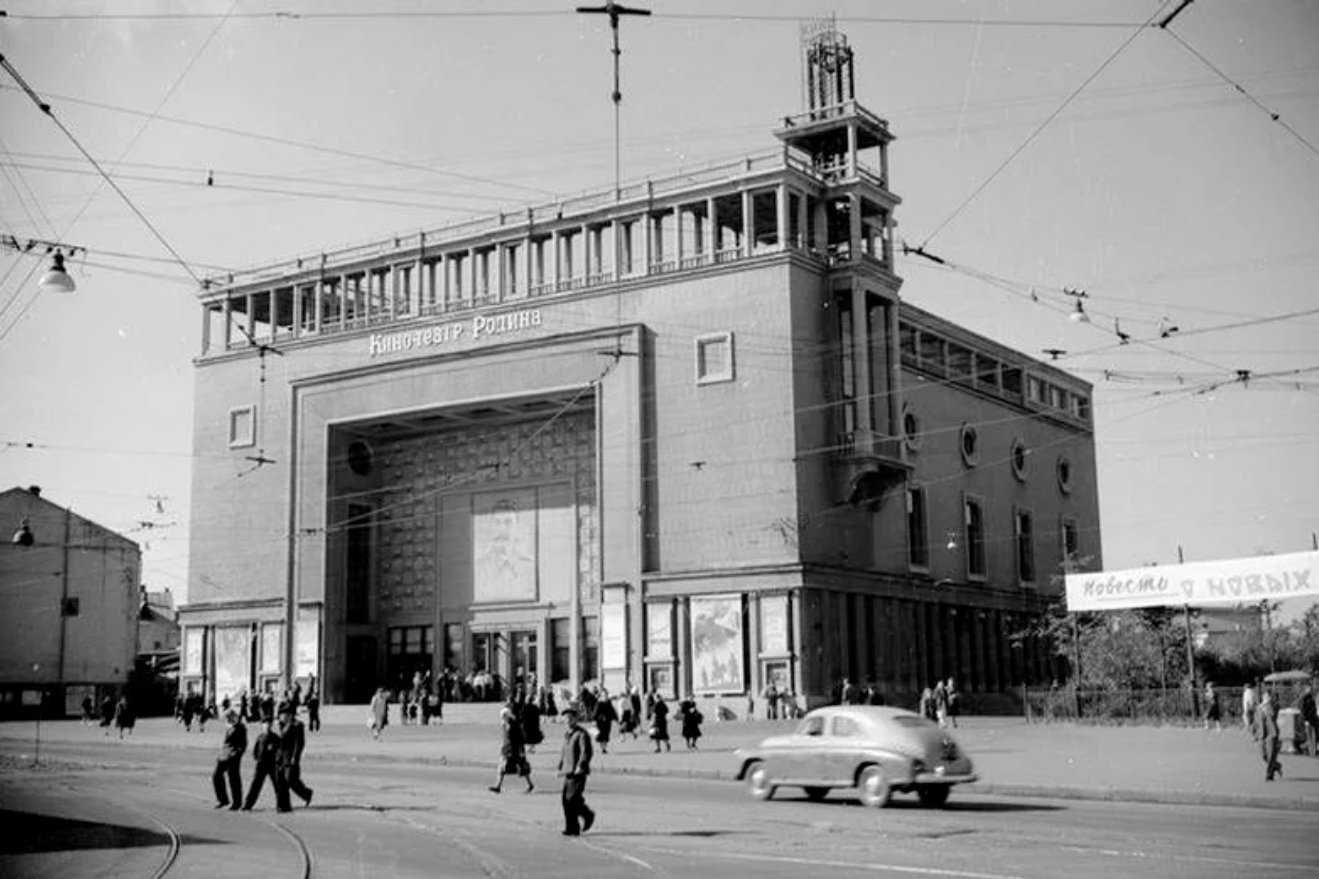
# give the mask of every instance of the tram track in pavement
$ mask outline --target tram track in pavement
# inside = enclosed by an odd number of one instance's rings
[[[110,791],[98,786],[92,788],[82,787],[83,791],[91,789],[122,807],[141,815],[159,828],[168,838],[167,850],[163,859],[150,875],[150,879],[165,879],[175,874],[170,872],[180,863],[180,856],[191,849],[187,835],[173,822],[162,817],[152,809],[127,801],[121,796],[112,796]],[[297,851],[297,862],[291,875],[297,879],[312,879],[314,860],[311,848],[301,836],[282,822],[270,818],[249,814],[252,823],[262,824],[272,829]],[[156,786],[155,790],[171,794],[201,804],[209,804],[209,798],[199,796],[193,792]],[[262,876],[272,879],[280,874],[263,867]]]

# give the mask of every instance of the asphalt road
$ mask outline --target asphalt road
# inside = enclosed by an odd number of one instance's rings
[[[612,775],[593,777],[587,798],[600,817],[594,830],[579,839],[562,838],[556,778],[540,777],[534,794],[524,795],[520,779],[508,779],[500,796],[485,790],[493,776],[480,769],[334,760],[308,765],[305,780],[316,789],[312,807],[277,816],[269,788],[256,813],[215,811],[207,762],[192,750],[162,750],[128,755],[106,743],[42,749],[45,763],[36,769],[9,756],[0,767],[0,876],[75,879],[90,877],[381,877],[794,877],[803,875],[965,877],[1162,877],[1313,876],[1319,873],[1319,815],[1305,812],[984,797],[956,792],[945,810],[920,809],[912,796],[897,796],[889,809],[868,810],[839,792],[818,804],[787,788],[770,802],[754,802],[733,782]]]

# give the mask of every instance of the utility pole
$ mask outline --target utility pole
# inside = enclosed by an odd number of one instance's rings
[[[1185,623],[1186,649],[1188,668],[1188,677],[1190,689],[1190,706],[1193,719],[1198,719],[1199,715],[1198,706],[1198,685],[1194,657],[1194,647],[1190,605],[1188,603],[1183,605]],[[1183,547],[1178,543],[1177,550],[1179,564],[1184,564],[1184,556]]]
[[[620,167],[620,106],[621,102],[620,73],[619,18],[624,15],[651,16],[651,10],[627,7],[612,0],[606,0],[605,5],[596,7],[578,6],[575,11],[584,14],[605,14],[609,16],[612,33],[613,77],[614,86],[611,95],[614,108],[614,149],[615,195],[616,202],[621,198]]]

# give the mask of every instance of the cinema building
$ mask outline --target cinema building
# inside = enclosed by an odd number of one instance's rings
[[[973,701],[1049,675],[1046,645],[1012,637],[1045,610],[1066,553],[1101,563],[1089,384],[904,302],[894,257],[889,124],[854,101],[847,40],[831,31],[811,42],[806,60],[810,96],[805,112],[785,119],[768,154],[217,279],[203,289],[204,347],[197,361],[189,603],[183,607],[183,685],[225,692],[315,675],[328,702],[361,701],[421,669],[490,672],[569,687],[635,685],[720,700],[739,715],[770,679],[813,704],[827,698],[839,679],[872,680],[894,701],[907,701],[936,678],[954,676]]]

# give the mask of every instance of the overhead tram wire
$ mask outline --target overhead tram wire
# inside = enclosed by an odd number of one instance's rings
[[[279,11],[235,13],[231,18],[248,20],[307,21],[421,20],[425,19],[558,18],[573,14],[565,10],[523,10],[507,9],[474,11],[310,12]],[[977,26],[1064,28],[1130,28],[1135,22],[1047,19],[1004,19],[983,21],[969,18],[939,18],[895,16],[837,15],[837,21],[850,23],[931,26]],[[204,20],[217,18],[215,13],[69,13],[49,14],[11,13],[7,16],[16,20],[43,21],[152,20]],[[797,24],[802,20],[800,15],[778,14],[692,13],[658,12],[655,17],[677,21],[698,21],[751,22]]]
[[[1094,81],[1151,25],[1170,4],[1173,0],[1164,0],[1154,13],[1133,30],[1131,34],[1036,127],[1019,146],[1015,149],[922,241],[921,247],[925,247],[970,205],[983,191],[987,189],[1038,136]]]
[[[1282,119],[1281,115],[1266,105],[1241,85],[1230,77],[1180,35],[1169,28],[1164,28],[1165,32],[1223,81],[1238,92],[1267,115],[1312,153],[1319,157],[1319,148],[1291,125]]]
[[[1066,313],[1067,309],[1058,307],[1044,301],[1034,294],[1016,289],[1005,279],[971,269],[925,251],[924,247],[911,248],[904,244],[906,252],[918,255],[944,269],[960,273],[1057,312]],[[1228,376],[1244,373],[1272,381],[1282,381],[1271,374],[1230,368],[1191,354],[1158,345],[1158,339],[1139,338],[1131,340],[1156,352],[1188,361]],[[1178,332],[1178,338],[1237,329],[1257,325],[1301,318],[1319,314],[1319,307],[1278,315],[1256,317],[1225,324]],[[1072,360],[1079,357],[1110,352],[1128,343],[1119,338],[1118,342],[1078,352],[1057,352],[1052,360]],[[1310,390],[1296,383],[1295,389],[1306,391]],[[1295,383],[1280,382],[1291,387]],[[1099,332],[1109,332],[1096,327]]]
[[[538,195],[557,197],[559,193],[536,187],[531,187],[496,179],[436,168],[428,165],[392,159],[380,156],[288,138],[264,134],[212,123],[200,122],[162,114],[153,114],[132,108],[81,99],[52,93],[51,96],[65,103],[91,107],[129,115],[146,116],[158,121],[286,146],[410,170],[439,175],[444,177],[527,192]]]
[[[161,232],[118,185],[100,163],[96,161],[72,132],[55,114],[49,104],[42,100],[5,56],[0,55],[0,67],[10,74],[34,103],[65,135],[115,192],[161,244],[200,286],[202,279],[164,236]]]

